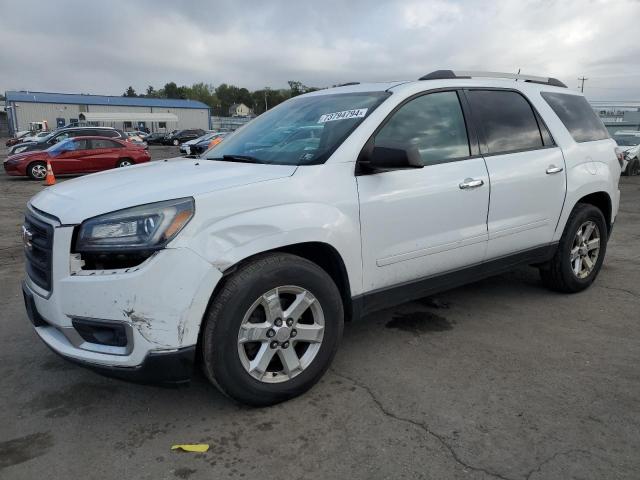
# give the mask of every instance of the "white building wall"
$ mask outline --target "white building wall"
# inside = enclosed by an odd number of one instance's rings
[[[16,107],[16,113],[18,124],[17,131],[28,130],[29,126],[29,122],[47,120],[50,129],[56,129],[56,118],[65,118],[65,124],[68,124],[71,118],[77,119],[80,112],[79,105],[42,103],[37,103],[15,102]]]
[[[141,112],[150,113],[167,112],[175,114],[178,118],[178,122],[167,122],[166,130],[170,131],[176,129],[201,128],[205,130],[209,128],[209,109],[192,109],[157,107],[121,106],[99,105],[87,105],[40,103],[16,102],[17,108],[18,131],[28,129],[29,122],[47,120],[50,129],[56,129],[56,118],[64,118],[65,124],[69,124],[71,119],[78,120],[80,112]],[[150,130],[159,131],[159,126],[155,121],[153,125],[146,125]],[[122,121],[115,124],[104,125],[119,128],[123,128]]]
[[[171,122],[167,122],[167,130],[179,129],[200,128],[206,130],[209,128],[209,109],[189,109],[158,107],[153,107],[153,113],[174,113],[178,118],[177,126]]]

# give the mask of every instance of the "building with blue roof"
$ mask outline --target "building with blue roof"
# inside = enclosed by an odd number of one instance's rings
[[[73,124],[85,124],[109,126],[129,130],[142,128],[160,132],[193,128],[210,129],[210,109],[206,104],[193,100],[92,95],[23,91],[7,91],[5,95],[6,99],[6,111],[10,134],[20,131],[30,129],[30,123],[46,121],[50,129]]]

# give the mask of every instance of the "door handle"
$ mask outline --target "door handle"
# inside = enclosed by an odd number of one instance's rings
[[[462,189],[470,189],[477,188],[483,185],[484,181],[480,179],[478,179],[466,178],[463,182],[459,184],[459,188]]]
[[[546,171],[547,174],[552,174],[559,173],[563,171],[563,169],[562,167],[558,167],[552,164],[552,165],[549,166]]]

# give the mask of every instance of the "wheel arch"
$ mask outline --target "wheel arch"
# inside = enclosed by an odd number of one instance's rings
[[[213,299],[227,277],[240,267],[250,262],[263,255],[271,253],[289,253],[306,259],[317,265],[325,271],[332,279],[340,292],[345,312],[345,320],[351,320],[352,304],[351,289],[351,285],[348,272],[342,257],[335,247],[327,243],[318,241],[309,241],[279,246],[268,250],[255,253],[242,259],[236,263],[230,266],[223,271],[223,277],[214,290],[212,294]]]
[[[576,205],[579,203],[590,204],[601,210],[605,218],[608,231],[608,233],[611,232],[612,224],[612,201],[610,195],[604,191],[598,191],[586,195],[577,200]]]
[[[218,281],[211,293],[204,315],[206,319],[206,313],[231,274],[244,265],[266,254],[282,252],[299,256],[313,262],[329,274],[339,290],[343,305],[345,321],[352,321],[358,314],[358,309],[354,305],[351,295],[351,285],[348,272],[342,257],[335,247],[325,242],[312,241],[284,245],[252,254],[240,260],[224,269],[222,278]],[[202,360],[202,338],[205,318],[198,327],[198,334],[196,346],[196,357],[199,364]]]

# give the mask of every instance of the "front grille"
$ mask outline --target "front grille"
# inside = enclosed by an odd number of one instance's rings
[[[54,229],[53,226],[38,219],[30,213],[26,213],[23,232],[24,249],[26,260],[26,272],[30,279],[37,285],[47,291],[51,291],[51,280],[53,240]]]

